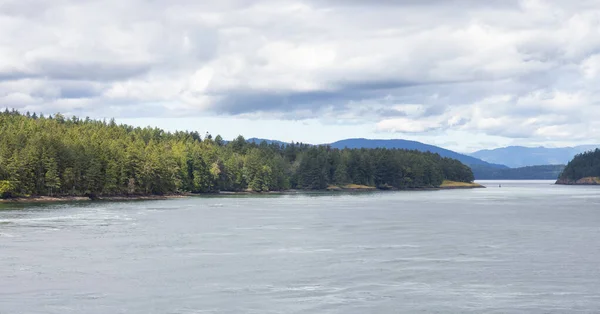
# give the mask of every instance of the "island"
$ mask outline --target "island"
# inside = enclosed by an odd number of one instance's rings
[[[600,185],[600,149],[595,150],[576,155],[567,165],[556,182],[556,184],[565,185]]]
[[[327,145],[311,145],[300,143],[253,143],[240,136],[229,142],[218,135],[214,137],[208,133],[202,136],[197,132],[167,132],[158,128],[148,127],[142,128],[119,124],[114,121],[83,119],[75,117],[68,118],[60,114],[47,116],[7,110],[0,114],[0,199],[23,200],[146,199],[184,196],[207,193],[260,193],[294,191],[358,191],[385,190],[458,188],[476,188],[472,169],[455,159],[445,158],[435,153],[396,149],[335,149]]]

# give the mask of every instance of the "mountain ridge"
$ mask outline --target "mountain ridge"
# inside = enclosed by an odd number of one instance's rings
[[[329,144],[331,147],[341,149],[346,147],[349,148],[378,148],[399,149],[403,149],[423,151],[429,151],[433,153],[437,153],[443,157],[447,157],[456,159],[467,165],[479,165],[488,166],[494,168],[508,168],[507,166],[500,164],[490,163],[475,157],[459,153],[437,146],[416,141],[400,139],[377,139],[355,138],[351,138],[334,142]]]
[[[489,163],[478,158],[463,154],[437,146],[416,141],[400,139],[378,139],[356,138],[348,138],[331,143],[321,144],[317,145],[328,145],[334,148],[342,149],[345,148],[353,148],[357,149],[364,148],[376,148],[399,149],[415,150],[423,152],[428,152],[437,153],[443,157],[446,157],[456,159],[467,165],[476,165],[499,169],[508,168],[507,166],[500,164]],[[275,143],[281,145],[286,145],[291,144],[282,141],[257,138],[252,137],[246,140],[248,142],[259,144],[264,141],[268,144]]]
[[[535,166],[529,166],[517,168],[512,168],[498,169],[486,167],[474,166],[470,166],[477,180],[556,180],[565,169],[565,165],[537,165]]]
[[[350,148],[358,149],[365,148],[381,148],[415,150],[424,152],[429,151],[433,153],[437,153],[443,157],[453,158],[458,160],[472,169],[476,179],[481,180],[492,179],[513,179],[517,180],[526,179],[556,179],[564,169],[566,164],[576,155],[592,149],[599,145],[583,145],[572,147],[557,148],[514,146],[510,146],[493,149],[481,150],[471,154],[463,154],[437,146],[415,141],[400,139],[382,139],[350,138],[331,143],[318,145],[328,145],[337,149]],[[286,142],[256,138],[246,140],[258,144],[265,140],[268,144],[275,143],[282,145],[289,145]],[[495,159],[485,155],[499,153]],[[516,158],[520,162],[513,162]],[[485,156],[479,159],[478,156]]]
[[[600,145],[579,145],[579,146],[556,148],[548,148],[541,146],[536,147],[516,146],[511,146],[481,150],[474,152],[469,155],[490,163],[498,163],[503,164],[511,168],[518,168],[528,166],[566,164],[578,154],[592,150]]]

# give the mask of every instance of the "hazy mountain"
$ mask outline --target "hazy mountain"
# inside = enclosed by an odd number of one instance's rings
[[[567,164],[576,155],[593,149],[600,146],[600,145],[584,145],[575,147],[557,148],[533,147],[512,146],[489,150],[482,150],[475,152],[470,155],[490,163],[498,163],[506,165],[512,168],[539,165],[546,165]]]
[[[259,144],[264,141],[268,144],[271,145],[269,144],[275,143],[279,145],[286,145],[290,144],[282,141],[273,140],[258,138],[250,138],[246,140],[246,141],[250,143],[254,143]]]
[[[335,149],[351,148],[355,149],[368,148],[405,149],[411,150],[428,151],[439,154],[444,157],[454,158],[471,167],[477,180],[496,180],[543,179],[557,179],[566,164],[574,155],[591,149],[596,146],[591,145],[560,149],[516,147],[508,147],[500,149],[479,151],[469,156],[436,146],[414,141],[397,139],[389,140],[367,139],[359,138],[357,139],[347,139],[328,144]],[[536,163],[536,165],[519,167],[519,163],[512,163],[514,168],[509,168],[501,163],[502,160],[511,160],[515,160],[520,158]],[[256,138],[249,138],[248,142],[260,143],[265,140],[268,144],[275,143],[286,146],[286,142]],[[495,154],[503,158],[484,160],[478,158],[479,155],[491,158]],[[545,159],[539,156],[546,156]]]
[[[360,138],[358,139],[347,139],[331,143],[331,147],[341,149],[346,148],[376,148],[399,149],[417,150],[424,152],[429,151],[433,153],[437,153],[442,156],[456,159],[467,165],[475,165],[486,166],[494,168],[507,168],[506,166],[499,164],[493,164],[474,157],[462,154],[436,146],[430,145],[415,141],[396,139],[389,140],[367,139]]]
[[[509,168],[501,169],[482,166],[472,165],[471,168],[475,176],[476,180],[556,180],[565,168],[565,165],[552,165],[530,166],[518,168]]]

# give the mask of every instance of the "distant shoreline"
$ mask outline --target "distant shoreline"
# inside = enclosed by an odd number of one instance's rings
[[[149,195],[127,196],[102,196],[93,198],[85,196],[43,196],[21,197],[0,199],[0,203],[49,203],[72,202],[112,201],[128,201],[151,200],[160,200],[177,199],[198,196],[225,196],[248,195],[286,195],[320,193],[348,193],[377,192],[422,191],[455,190],[456,189],[469,189],[484,188],[486,187],[476,183],[464,183],[464,185],[444,185],[437,187],[424,187],[416,188],[396,189],[392,188],[388,189],[380,189],[373,187],[362,186],[353,188],[347,188],[331,187],[321,190],[297,190],[293,189],[280,191],[256,192],[257,191],[223,191],[211,193],[190,193],[166,195]]]

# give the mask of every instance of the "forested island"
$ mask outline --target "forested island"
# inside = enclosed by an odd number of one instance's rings
[[[576,155],[573,160],[569,162],[556,183],[558,184],[571,185],[600,185],[600,149],[595,149],[595,150]]]
[[[333,149],[328,146],[314,146],[294,143],[287,145],[260,143],[249,143],[241,136],[227,143],[220,136],[212,137],[209,133],[202,138],[198,132],[169,132],[156,128],[143,128],[117,124],[114,120],[108,121],[64,117],[60,114],[46,116],[7,110],[0,114],[0,198],[44,196],[74,196],[94,198],[105,196],[138,197],[156,195],[173,195],[189,193],[204,193],[254,191],[317,190],[371,187],[381,189],[407,189],[440,187],[446,181],[469,183],[475,180],[471,169],[455,159],[443,158],[437,154],[395,149]]]

